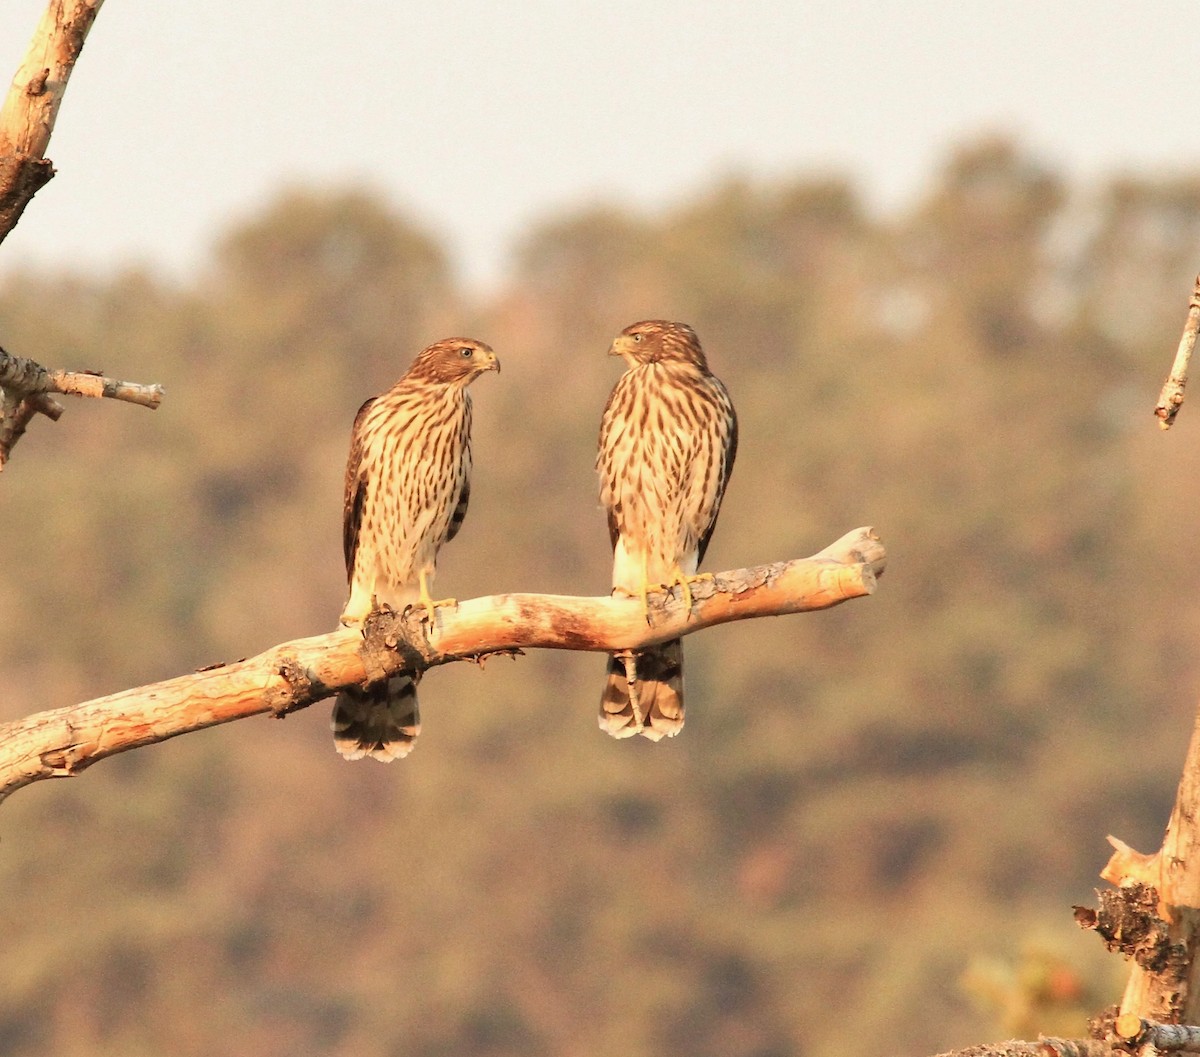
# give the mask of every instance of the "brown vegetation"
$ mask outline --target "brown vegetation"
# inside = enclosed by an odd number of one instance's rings
[[[1064,910],[1090,898],[1106,831],[1152,846],[1168,811],[1196,668],[1197,574],[1185,559],[1197,517],[1195,421],[1184,414],[1165,449],[1149,410],[1200,246],[1200,181],[1118,182],[1086,200],[1008,143],[982,143],[954,155],[921,205],[904,218],[871,218],[846,182],[727,183],[660,217],[590,209],[530,233],[503,296],[481,306],[458,292],[436,241],[364,194],[292,194],[222,240],[208,275],[182,288],[138,272],[109,277],[15,274],[0,289],[3,345],[51,365],[85,361],[165,383],[172,402],[153,417],[113,407],[32,433],[5,474],[2,513],[11,560],[0,571],[0,718],[13,719],[331,628],[343,597],[337,546],[339,479],[349,421],[361,398],[393,380],[415,348],[450,329],[481,333],[505,358],[505,383],[477,405],[477,484],[464,534],[444,552],[444,588],[463,598],[513,589],[595,594],[605,586],[607,552],[591,469],[599,408],[614,377],[603,353],[619,326],[652,313],[691,320],[739,404],[744,446],[708,564],[729,568],[819,545],[835,525],[872,520],[894,545],[888,589],[867,608],[707,631],[688,655],[692,714],[682,738],[662,746],[615,744],[594,729],[601,662],[566,652],[431,674],[422,688],[427,724],[419,752],[393,768],[346,764],[331,751],[324,717],[310,710],[279,724],[241,723],[117,759],[80,784],[55,783],[13,799],[0,818],[1,949],[0,1046],[7,1053],[619,1054],[748,1057],[841,1052],[846,1009],[876,1053],[927,1053],[987,1037],[995,1009],[975,1010],[955,982],[978,957],[1057,967],[1010,994],[1037,1031],[1081,1035],[1083,1016],[1116,997],[1120,979]]]

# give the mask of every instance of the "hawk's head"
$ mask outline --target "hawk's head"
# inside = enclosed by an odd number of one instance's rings
[[[468,338],[455,337],[441,340],[429,346],[418,355],[407,373],[408,377],[449,385],[467,385],[485,371],[500,371],[500,363],[493,350],[486,343]]]
[[[621,356],[631,368],[639,364],[662,362],[689,363],[707,372],[707,363],[695,331],[686,323],[661,320],[648,320],[632,324],[624,329],[614,340],[608,354]]]

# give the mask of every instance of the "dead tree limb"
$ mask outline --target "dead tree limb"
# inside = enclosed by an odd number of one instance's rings
[[[1104,1042],[1090,1039],[1067,1039],[1051,1037],[1042,1037],[1035,1041],[1010,1040],[1005,1042],[973,1046],[943,1054],[937,1057],[1114,1057],[1115,1052],[1112,1046]]]
[[[12,450],[35,414],[40,413],[56,421],[65,408],[49,394],[60,394],[115,399],[154,409],[160,405],[164,395],[163,386],[156,384],[147,385],[116,380],[91,371],[73,372],[62,370],[51,371],[30,359],[10,355],[0,347],[0,473],[4,469]]]
[[[722,573],[693,585],[693,611],[686,612],[678,590],[651,592],[649,621],[639,600],[625,598],[505,594],[474,599],[437,611],[435,628],[425,626],[422,609],[404,614],[375,613],[363,631],[347,628],[278,645],[257,656],[0,725],[0,799],[36,780],[72,776],[107,756],[208,727],[267,712],[281,716],[350,687],[403,670],[416,671],[446,663],[533,648],[603,651],[640,648],[729,621],[825,609],[872,592],[886,562],[884,547],[872,529],[862,528],[849,533],[813,557]]]
[[[1101,876],[1119,889],[1102,893],[1099,911],[1076,908],[1076,918],[1082,926],[1095,929],[1112,949],[1118,950],[1134,962],[1119,1010],[1118,1023],[1141,1019],[1177,1025],[1200,1023],[1200,848],[1200,717],[1198,713],[1175,803],[1160,850],[1153,854],[1141,854],[1113,836],[1108,838],[1115,850]]]
[[[54,175],[53,165],[45,156],[69,77],[103,0],[51,0],[35,32],[22,64],[15,76],[0,112],[0,242],[14,228],[32,198]]]
[[[1114,1025],[1113,1034],[1128,1049],[1147,1048],[1150,1053],[1170,1051],[1193,1053],[1200,1052],[1200,1027],[1180,1024],[1165,1024],[1143,1019],[1132,1014],[1126,1014],[1117,1018]]]
[[[1160,427],[1165,430],[1170,428],[1183,402],[1190,361],[1200,329],[1200,276],[1197,277],[1189,304],[1188,315],[1169,376],[1162,388],[1155,411]]]

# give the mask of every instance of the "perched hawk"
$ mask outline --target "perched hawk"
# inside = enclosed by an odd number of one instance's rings
[[[385,605],[399,613],[412,604],[424,606],[432,625],[437,604],[430,595],[439,548],[458,533],[468,506],[471,466],[471,399],[466,387],[484,371],[499,371],[500,363],[489,345],[466,338],[451,338],[433,344],[419,354],[405,375],[388,391],[363,403],[354,422],[345,480],[344,551],[350,591],[340,622],[359,627],[374,608]],[[366,688],[345,690],[336,699],[331,723],[338,752],[349,760],[367,756],[386,762],[408,755],[420,730],[415,680],[407,676],[396,676]]]
[[[602,417],[597,464],[601,499],[607,510],[614,555],[613,590],[645,600],[650,586],[679,584],[690,607],[690,586],[712,534],[737,449],[737,419],[727,389],[709,370],[697,336],[689,325],[652,319],[628,326],[613,342],[608,353],[623,357],[628,367],[611,394]],[[679,733],[684,720],[681,640],[677,639],[634,654],[609,657],[607,682],[600,704],[600,727],[617,738],[641,734],[655,741]]]

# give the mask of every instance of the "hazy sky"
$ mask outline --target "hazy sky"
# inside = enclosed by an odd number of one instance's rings
[[[467,276],[486,283],[502,272],[512,242],[529,220],[603,196],[650,208],[678,201],[729,171],[768,176],[834,168],[850,172],[873,203],[890,208],[908,201],[956,138],[983,128],[1009,130],[1073,178],[1097,178],[1118,168],[1200,167],[1200,115],[1197,111],[1200,4],[1157,0],[874,0],[867,2],[625,0],[498,3],[493,0],[290,2],[279,0],[106,0],[73,76],[49,153],[59,171],[3,246],[0,266],[142,260],[184,271],[202,263],[213,233],[253,210],[285,183],[373,184],[445,238]],[[11,77],[45,4],[43,0],[0,0],[0,62]]]

